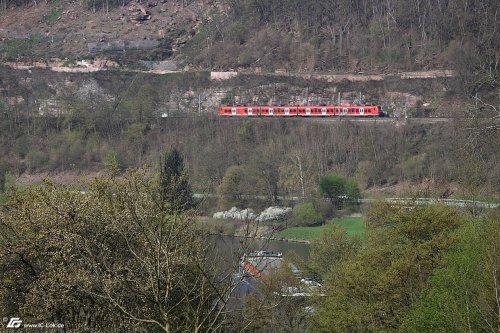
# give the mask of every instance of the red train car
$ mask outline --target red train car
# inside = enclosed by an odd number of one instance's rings
[[[381,106],[371,105],[359,105],[357,106],[346,105],[342,106],[220,106],[218,113],[220,116],[237,117],[239,116],[244,117],[332,117],[336,116],[359,117],[381,117],[385,116]]]

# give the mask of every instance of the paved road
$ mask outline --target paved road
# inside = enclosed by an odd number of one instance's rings
[[[386,198],[385,201],[396,204],[420,205],[437,204],[443,204],[448,206],[461,207],[471,207],[475,206],[479,208],[495,208],[499,207],[499,204],[470,200],[448,199],[424,198]],[[375,199],[361,199],[360,202],[363,203],[372,203],[378,201]]]
[[[408,205],[414,205],[443,204],[448,206],[459,207],[471,207],[486,208],[491,209],[498,208],[500,204],[495,203],[491,203],[471,200],[449,199],[423,198],[385,198],[384,201],[395,204]],[[302,198],[296,197],[283,197],[279,196],[277,200],[300,202]],[[206,197],[219,197],[218,195],[212,194],[194,194],[193,196],[200,199]],[[373,203],[379,201],[379,199],[360,199],[358,203]],[[259,199],[264,200],[268,198],[265,196],[254,196],[253,199]]]

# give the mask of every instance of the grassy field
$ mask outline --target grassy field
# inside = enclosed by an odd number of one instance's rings
[[[288,228],[277,233],[274,237],[277,238],[298,239],[305,240],[311,240],[320,236],[322,231],[325,227],[325,225],[321,226],[313,227],[296,227]],[[365,227],[364,226],[364,217],[345,217],[341,218],[334,219],[333,223],[345,229],[349,235],[357,235],[364,238]]]
[[[343,228],[347,231],[348,234],[352,236],[357,235],[361,237],[364,237],[365,230],[364,219],[363,217],[345,217],[343,218],[335,219],[334,222],[337,225]]]

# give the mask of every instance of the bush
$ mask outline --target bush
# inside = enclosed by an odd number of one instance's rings
[[[394,50],[386,49],[382,50],[377,54],[378,59],[384,62],[395,62],[399,61],[400,56],[398,51]]]
[[[255,59],[250,52],[246,51],[244,51],[238,55],[238,64],[241,66],[245,67],[249,67],[255,60]]]
[[[236,230],[235,224],[229,221],[220,220],[216,219],[208,219],[208,220],[204,222],[200,222],[199,224],[202,229],[210,233],[215,234],[234,235]]]
[[[54,10],[53,10],[49,13],[43,16],[42,21],[48,24],[50,24],[54,23],[59,19],[61,15],[61,11],[56,9]]]
[[[307,202],[295,206],[293,209],[293,221],[295,225],[300,226],[311,226],[321,224],[324,220],[322,214],[317,211],[312,203]]]
[[[37,170],[42,169],[48,165],[49,159],[47,155],[43,153],[36,149],[30,149],[26,157],[27,162],[29,170],[33,172],[33,171]]]

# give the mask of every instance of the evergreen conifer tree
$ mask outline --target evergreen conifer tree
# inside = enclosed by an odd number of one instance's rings
[[[170,153],[164,155],[161,168],[160,183],[160,188],[162,200],[163,202],[168,204],[169,209],[174,212],[179,212],[187,210],[193,207],[193,201],[191,187],[190,187],[187,174],[184,168],[184,164],[183,159],[178,150],[174,148]]]

